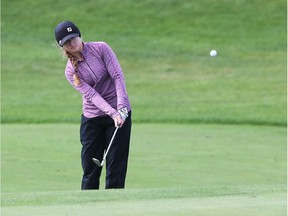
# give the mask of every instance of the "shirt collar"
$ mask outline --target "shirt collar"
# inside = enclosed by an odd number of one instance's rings
[[[85,55],[87,51],[87,46],[85,42],[82,42],[83,46],[82,52],[81,50],[80,53],[82,54],[83,60],[77,61],[80,62],[82,61],[85,60]]]

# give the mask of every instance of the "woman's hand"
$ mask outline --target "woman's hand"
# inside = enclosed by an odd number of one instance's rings
[[[115,127],[122,127],[125,121],[128,116],[128,112],[126,107],[122,108],[118,110],[119,115],[116,116],[114,120],[115,124]]]
[[[120,115],[121,114],[117,115],[114,119],[115,127],[120,127],[120,129],[123,125],[125,121],[125,120],[122,119]]]
[[[128,111],[126,107],[122,107],[124,108],[118,110],[119,115],[116,116],[114,120],[115,124],[115,127],[122,127],[125,121],[128,116]]]

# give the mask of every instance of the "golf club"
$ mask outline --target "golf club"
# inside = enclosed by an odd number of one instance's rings
[[[92,158],[92,160],[97,166],[102,167],[104,165],[106,158],[107,155],[113,141],[118,129],[120,128],[118,127],[116,127],[116,128],[111,139],[107,149],[105,153],[101,163],[100,162],[98,159],[94,158]]]

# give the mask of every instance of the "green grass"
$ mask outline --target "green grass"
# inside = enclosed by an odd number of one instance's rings
[[[221,0],[182,1],[172,0],[119,1],[115,0],[60,1],[50,0],[2,0],[1,5],[1,205],[1,215],[78,215],[133,215],[256,216],[286,216],[287,146],[287,2],[283,0],[239,0],[235,1]],[[74,21],[81,29],[84,41],[107,41],[116,52],[123,69],[133,110],[133,127],[126,190],[103,190],[104,174],[102,175],[100,191],[80,191],[81,168],[80,163],[79,124],[81,109],[81,96],[69,85],[64,76],[64,62],[54,40],[54,28],[58,22],[68,19]],[[218,51],[217,57],[211,58],[208,53],[214,48]]]
[[[88,215],[97,213],[97,215],[181,215],[192,215],[202,216],[213,215],[232,216],[240,215],[255,216],[259,215],[268,216],[285,215],[285,185],[254,185],[252,186],[237,186],[229,187],[225,186],[209,187],[199,187],[159,189],[134,189],[110,191],[84,191],[86,192],[76,191],[46,192],[20,193],[4,194],[4,199],[2,211],[3,215],[44,215]]]
[[[286,116],[286,2],[282,0],[267,1],[251,0],[228,1],[224,0],[218,1],[203,0],[199,1],[182,1],[164,0],[136,2],[129,0],[119,2],[115,0],[103,1],[87,1],[83,4],[77,0],[69,1],[69,5],[77,6],[77,11],[72,12],[73,6],[66,8],[64,2],[53,1],[17,0],[13,1],[3,0],[2,5],[2,78],[2,123],[78,122],[78,117],[81,112],[81,96],[69,86],[63,74],[65,62],[61,61],[54,40],[53,32],[56,24],[62,19],[71,19],[79,25],[85,41],[103,40],[109,43],[117,54],[124,71],[128,89],[134,112],[134,122],[207,123],[273,125],[286,126]],[[216,49],[219,54],[216,58],[210,58],[209,53],[211,49]]]
[[[230,126],[208,125],[190,125],[134,124],[131,142],[131,151],[127,181],[127,188],[149,188],[227,185],[248,185],[252,184],[261,185],[285,184],[286,178],[286,129],[281,127]],[[79,125],[63,124],[40,125],[4,124],[2,128],[2,192],[20,192],[72,190],[80,188],[81,169],[80,164],[80,151],[81,147],[78,136]]]
[[[101,191],[79,191],[81,171],[79,155],[81,145],[77,143],[79,126],[71,124],[3,124],[2,129],[2,153],[1,157],[2,191],[1,197],[2,207],[2,215],[83,215],[92,214],[96,211],[102,215],[133,215],[137,213],[141,215],[188,215],[192,213],[196,215],[248,215],[267,215],[280,216],[285,215],[286,207],[285,197],[286,191],[286,129],[282,127],[254,126],[242,126],[155,124],[134,124],[130,155],[129,168],[125,190],[103,190],[104,173],[102,177]]]

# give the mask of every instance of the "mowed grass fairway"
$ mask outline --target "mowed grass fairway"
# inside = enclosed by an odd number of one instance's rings
[[[38,193],[10,194],[6,195],[6,200],[15,203],[22,203],[22,205],[5,207],[2,210],[2,215],[24,216],[25,215],[41,215],[45,216],[52,215],[58,216],[67,215],[71,216],[84,215],[127,215],[131,216],[136,215],[164,215],[188,215],[205,216],[209,215],[234,216],[259,216],[286,215],[286,196],[284,186],[267,186],[214,187],[196,187],[176,189],[172,188],[152,190],[150,189],[135,190],[131,189],[125,189],[125,191],[85,192],[75,191]]]
[[[141,1],[125,0],[62,1],[50,0],[1,0],[1,174],[1,216],[32,215],[42,216],[59,215],[150,215],[237,216],[286,216],[287,212],[287,54],[287,2],[283,0],[194,0],[145,0]],[[79,124],[81,109],[81,96],[69,85],[64,76],[64,62],[54,40],[54,27],[62,20],[73,20],[80,28],[84,41],[106,41],[115,51],[123,69],[133,110],[133,124],[126,190],[104,190],[105,174],[103,169],[100,191],[80,191],[81,173],[80,161]],[[211,58],[208,53],[214,48],[218,51],[217,57]]]
[[[2,125],[2,215],[83,215],[97,213],[103,215],[201,215],[285,215],[286,207],[286,148],[285,139],[286,129],[281,127],[253,126],[201,125],[137,124],[133,126],[133,132],[129,170],[127,178],[127,186],[126,190],[97,191],[83,192],[79,191],[81,171],[79,157],[80,145],[72,140],[77,140],[78,125],[55,124],[21,125]],[[62,136],[69,133],[71,136]]]

